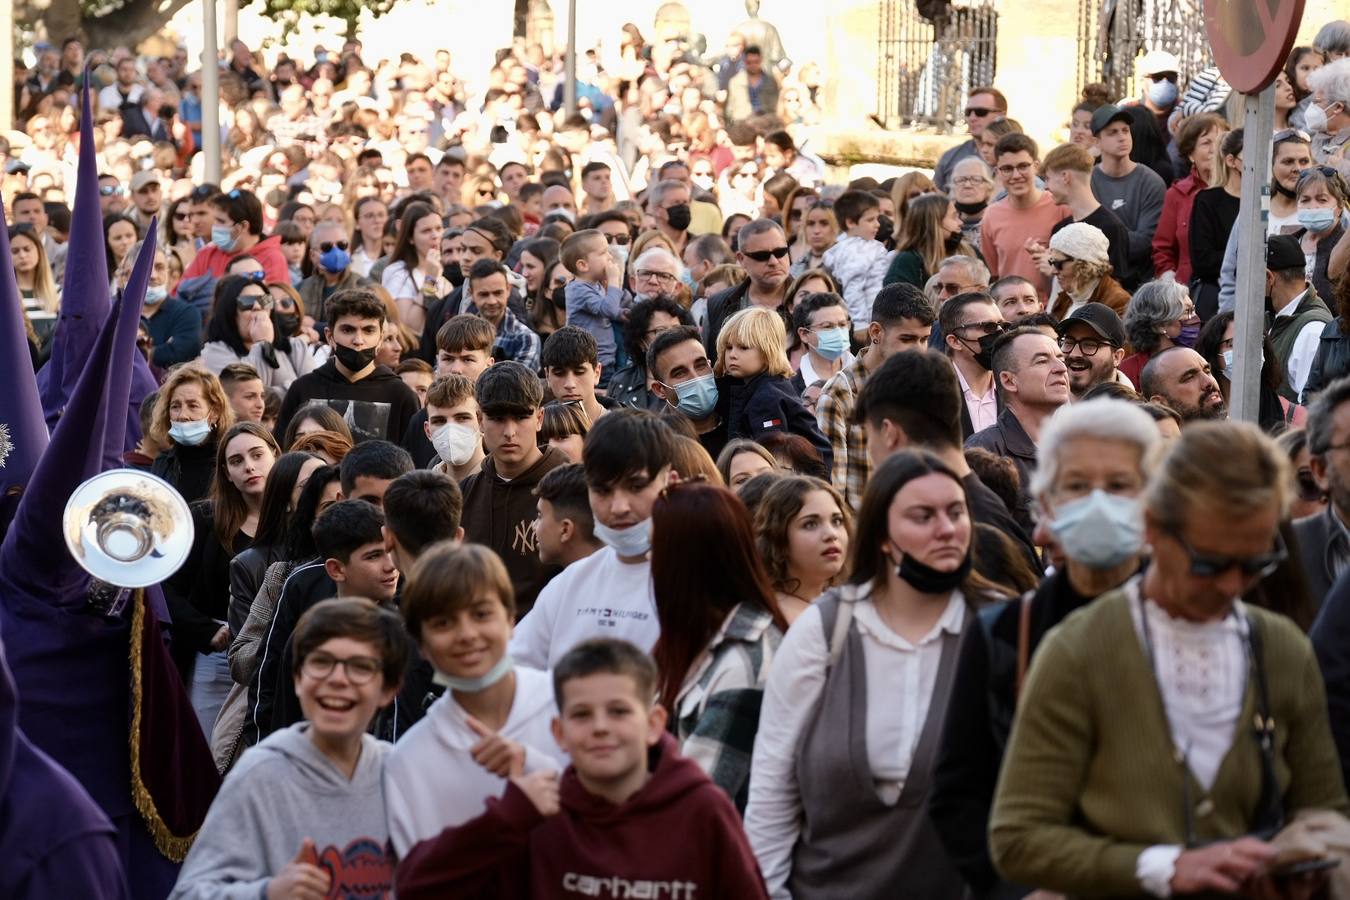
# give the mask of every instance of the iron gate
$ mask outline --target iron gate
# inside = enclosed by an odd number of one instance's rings
[[[979,0],[956,8],[943,0],[879,0],[877,118],[886,128],[918,123],[929,124],[948,130],[963,120],[962,107],[970,87],[993,84],[996,72],[997,15],[993,0]]]
[[[1078,39],[1079,51],[1077,82],[1080,92],[1087,83],[1104,82],[1112,98],[1137,97],[1139,93],[1135,70],[1137,56],[1155,48],[1176,54],[1180,63],[1179,84],[1183,89],[1195,73],[1214,64],[1204,25],[1203,0],[1080,0]]]

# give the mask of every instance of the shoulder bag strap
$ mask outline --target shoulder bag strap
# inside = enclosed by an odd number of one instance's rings
[[[1256,619],[1250,615],[1246,617],[1251,665],[1256,691],[1256,712],[1254,734],[1260,751],[1262,770],[1262,789],[1253,830],[1254,835],[1269,840],[1284,824],[1283,801],[1275,766],[1274,749],[1275,723],[1271,709],[1261,633]]]
[[[1019,614],[1017,656],[1015,688],[1015,697],[1019,698],[1029,664],[1030,646],[1030,624],[1033,592],[1029,591],[1022,596],[1019,602]]]

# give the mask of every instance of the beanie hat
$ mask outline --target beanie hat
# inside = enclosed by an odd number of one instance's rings
[[[1075,222],[1061,229],[1052,236],[1049,245],[1050,249],[1058,251],[1075,260],[1096,264],[1110,266],[1109,241],[1101,230],[1087,223]]]

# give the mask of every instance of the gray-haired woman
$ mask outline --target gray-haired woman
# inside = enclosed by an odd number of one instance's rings
[[[1101,398],[1060,408],[1043,429],[1038,446],[1039,463],[1030,485],[1053,540],[1055,571],[1023,598],[980,609],[962,644],[929,803],[929,813],[946,850],[978,899],[1020,897],[1029,890],[1001,882],[988,851],[987,827],[999,770],[1006,748],[1024,672],[1043,637],[1070,614],[1126,582],[1139,571],[1143,540],[1143,520],[1139,499],[1162,449],[1162,438],[1151,416],[1133,403]]]
[[[1152,356],[1174,346],[1193,346],[1199,332],[1198,321],[1188,342],[1183,336],[1183,321],[1194,317],[1194,309],[1186,287],[1173,281],[1158,280],[1146,283],[1139,288],[1130,301],[1123,318],[1128,341],[1133,352],[1120,363],[1119,370],[1129,378],[1132,384],[1138,386],[1143,368]]]

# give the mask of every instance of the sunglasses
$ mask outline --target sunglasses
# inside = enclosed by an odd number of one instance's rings
[[[1307,144],[1311,142],[1311,136],[1306,132],[1299,129],[1289,128],[1276,132],[1272,138],[1272,144],[1278,144],[1292,139],[1296,139]]]
[[[1058,272],[1062,270],[1063,266],[1072,261],[1070,258],[1064,257],[1066,258],[1049,258],[1047,261],[1048,265],[1055,271]]]
[[[176,221],[188,221],[191,217],[191,213],[185,211],[183,212],[175,212],[172,218]]]
[[[1199,552],[1192,547],[1177,533],[1169,530],[1168,535],[1183,548],[1189,557],[1189,571],[1192,576],[1203,578],[1213,578],[1237,568],[1248,578],[1263,578],[1269,576],[1289,556],[1281,534],[1276,533],[1274,549],[1270,552],[1247,557],[1235,557]]]
[[[255,272],[241,273],[236,273],[236,275],[249,281],[261,284],[264,283],[265,277],[265,273],[260,271],[253,271]]]
[[[988,321],[984,322],[971,323],[957,327],[953,331],[966,333],[975,332],[982,336],[1001,334],[1007,331],[1010,327],[1009,323],[1002,321]]]
[[[119,186],[112,186],[107,185],[99,187],[99,194],[104,197],[114,196],[123,194],[124,190]]]
[[[972,106],[964,108],[964,113],[965,117],[985,117],[995,113],[1001,113],[1001,110],[984,107],[976,107]]]
[[[320,243],[319,246],[321,253],[327,253],[335,247],[344,251],[348,250],[348,242],[345,240],[339,240],[335,242],[325,241]]]
[[[255,309],[259,309],[265,311],[271,311],[274,307],[274,299],[269,295],[263,295],[259,296],[251,295],[242,295],[237,298],[237,306],[240,311],[251,311]]]
[[[605,234],[605,238],[608,244],[613,245],[625,246],[629,245],[631,238],[629,234],[625,233],[623,234]]]
[[[772,258],[776,258],[780,259],[788,256],[789,252],[789,248],[786,245],[775,248],[766,250],[754,251],[742,251],[744,256],[757,262],[763,263],[767,262]]]

